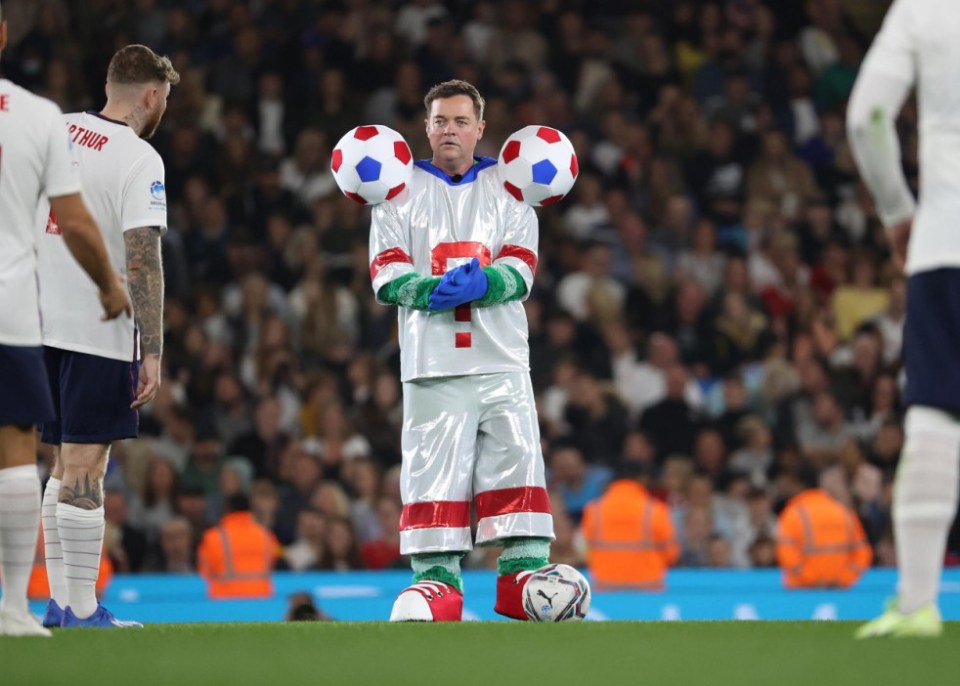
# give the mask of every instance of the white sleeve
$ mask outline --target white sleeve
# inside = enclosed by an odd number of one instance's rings
[[[415,271],[407,235],[395,204],[388,201],[371,207],[371,227],[369,240],[370,274],[373,289],[376,294],[386,284],[401,276]]]
[[[133,167],[127,178],[123,194],[121,209],[121,224],[123,232],[142,227],[161,227],[164,231],[167,226],[167,206],[165,192],[165,178],[163,162],[159,155],[151,149],[150,153],[143,156]]]
[[[876,204],[878,215],[886,228],[908,219],[915,213],[916,203],[902,171],[900,147],[895,125],[896,118],[916,79],[916,49],[911,30],[908,1],[896,0],[889,10],[881,30],[870,49],[861,67],[848,105],[847,116],[847,130],[852,151],[861,175]]]
[[[539,225],[537,216],[533,208],[525,203],[517,201],[511,197],[507,197],[504,220],[505,226],[503,241],[493,259],[494,263],[511,266],[519,272],[527,286],[527,293],[524,299],[528,297],[532,288],[538,260]]]
[[[54,103],[49,102],[50,115],[47,135],[46,166],[44,176],[44,191],[47,197],[59,197],[81,192],[81,182],[73,143],[69,139],[61,111]]]

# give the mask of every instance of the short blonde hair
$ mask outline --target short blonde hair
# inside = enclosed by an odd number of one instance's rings
[[[174,68],[169,58],[165,56],[160,56],[148,47],[140,44],[132,44],[121,49],[116,52],[110,62],[107,73],[107,83],[122,85],[137,85],[155,82],[168,83],[175,86],[180,80],[180,75]]]

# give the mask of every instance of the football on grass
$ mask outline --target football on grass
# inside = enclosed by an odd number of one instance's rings
[[[591,593],[589,584],[584,576],[573,567],[563,564],[552,564],[535,571],[526,582],[523,592],[523,608],[529,620],[539,622],[578,621],[584,619],[590,607]]]

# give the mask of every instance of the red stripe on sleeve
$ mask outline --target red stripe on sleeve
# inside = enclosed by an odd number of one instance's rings
[[[403,505],[399,526],[400,531],[424,528],[461,528],[470,526],[470,503],[458,501],[437,501],[433,502],[420,502]]]
[[[497,489],[476,494],[475,499],[477,510],[478,519],[506,514],[521,513],[551,513],[550,499],[546,489],[541,487],[517,487],[515,488]]]
[[[534,252],[521,246],[508,244],[503,246],[494,261],[504,258],[511,257],[519,259],[528,265],[532,273],[536,274],[537,261],[537,257]]]
[[[394,263],[406,263],[413,264],[412,258],[404,251],[400,248],[391,248],[380,253],[370,262],[370,271],[371,281],[375,279],[377,275],[384,267]]]

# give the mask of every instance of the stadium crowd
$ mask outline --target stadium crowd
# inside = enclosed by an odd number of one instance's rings
[[[355,125],[381,123],[402,132],[418,157],[430,156],[423,129],[423,95],[432,84],[455,77],[475,83],[487,99],[487,128],[478,153],[493,156],[512,130],[543,123],[566,131],[578,151],[581,175],[568,199],[538,211],[541,225],[540,263],[528,310],[532,365],[556,524],[555,561],[582,564],[584,547],[576,529],[584,507],[626,462],[643,465],[651,492],[669,504],[681,547],[680,566],[773,567],[776,512],[820,475],[831,493],[858,513],[879,565],[892,565],[891,484],[903,440],[899,364],[905,289],[845,141],[844,109],[858,66],[887,4],[873,0],[478,1],[140,0],[4,0],[11,31],[4,75],[73,111],[100,107],[106,63],[117,48],[136,41],[170,56],[182,77],[154,143],[165,161],[171,227],[162,239],[167,289],[164,386],[141,420],[141,438],[116,444],[106,486],[107,549],[118,571],[193,571],[196,544],[233,495],[246,494],[254,515],[283,544],[281,567],[296,570],[407,567],[398,550],[401,395],[395,310],[376,304],[368,281],[368,211],[340,195],[329,169],[330,148]],[[909,104],[901,118],[905,168],[916,185],[916,110]],[[466,566],[495,567],[496,551],[476,550]]]

